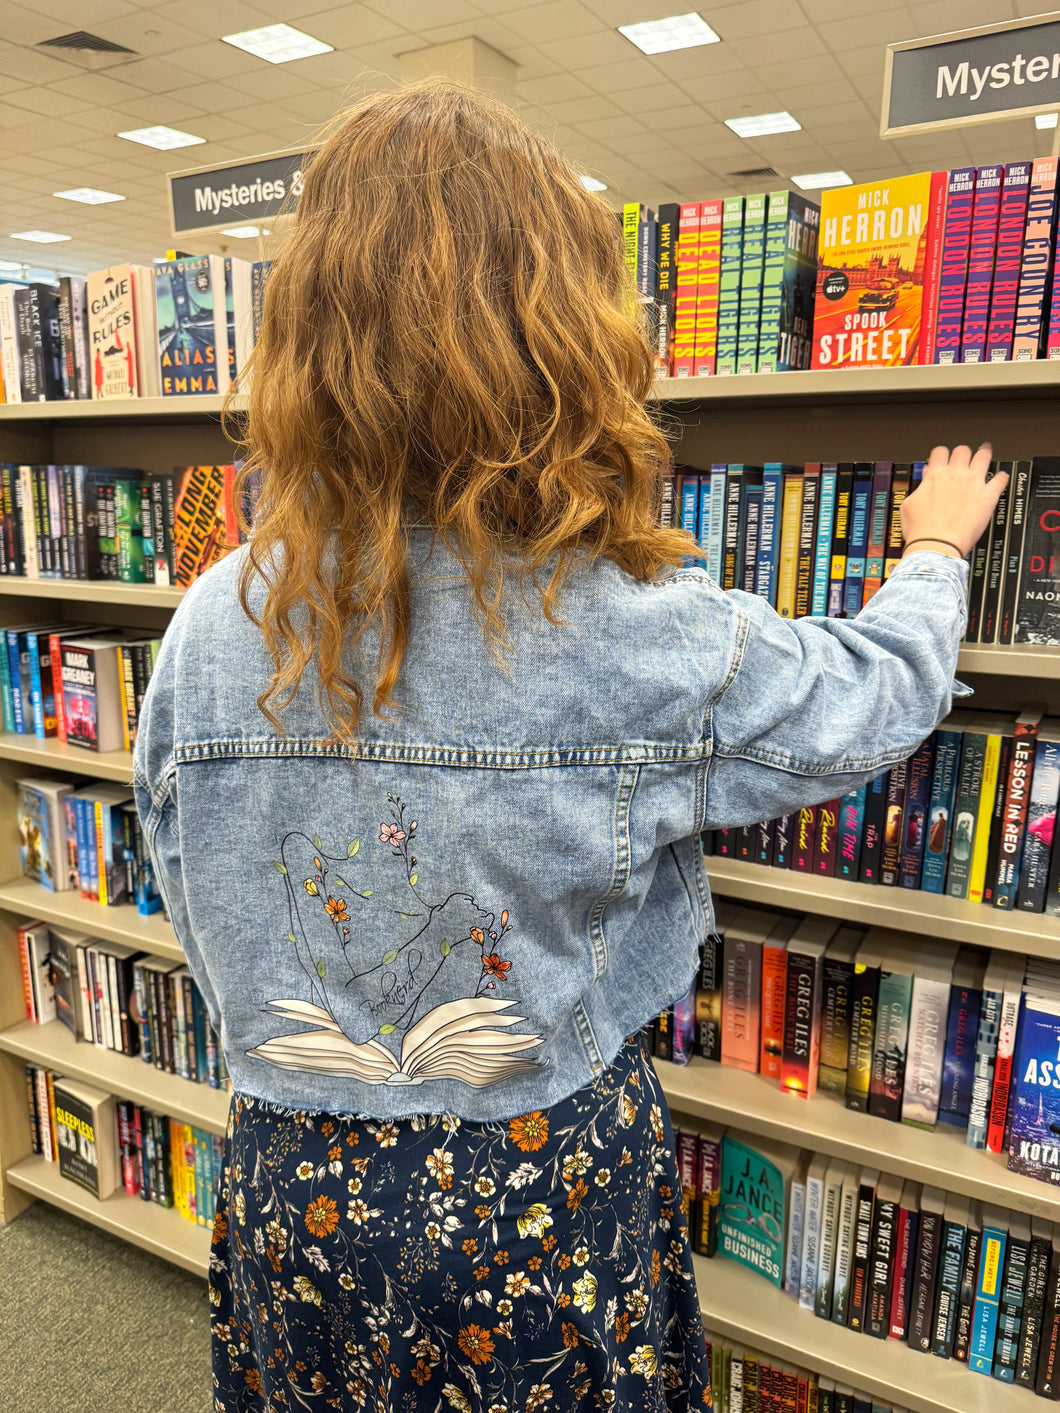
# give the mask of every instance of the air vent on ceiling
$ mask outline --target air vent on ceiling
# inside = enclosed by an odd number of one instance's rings
[[[44,47],[100,54],[134,54],[136,51],[101,37],[82,31],[75,31],[54,38],[38,42],[37,47]]]
[[[780,174],[774,169],[768,166],[731,172],[726,175],[741,179],[753,180],[778,177]]]

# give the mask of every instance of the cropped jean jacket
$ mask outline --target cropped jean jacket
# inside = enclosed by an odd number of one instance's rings
[[[782,620],[761,598],[722,590],[695,567],[639,583],[606,560],[579,567],[562,595],[560,625],[546,622],[535,594],[509,596],[506,624],[512,650],[498,660],[483,638],[460,565],[420,526],[411,530],[412,630],[391,714],[362,713],[354,746],[330,744],[312,666],[276,733],[255,704],[273,669],[259,631],[238,606],[237,583],[245,549],[216,565],[191,588],[172,618],[143,706],[133,760],[137,807],[173,925],[222,1042],[235,1089],[288,1107],[393,1117],[432,1112],[488,1122],[554,1104],[602,1073],[627,1037],[689,988],[713,910],[700,844],[701,830],[749,823],[839,796],[909,755],[950,709],[958,643],[964,627],[967,565],[929,551],[907,557],[856,619]],[[349,659],[370,703],[377,643],[369,640]]]

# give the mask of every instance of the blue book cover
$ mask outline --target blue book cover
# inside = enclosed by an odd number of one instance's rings
[[[1007,1229],[988,1215],[990,1209],[984,1208],[978,1280],[972,1318],[968,1365],[971,1370],[988,1375],[992,1373],[1007,1235]]]
[[[843,612],[848,617],[855,617],[860,610],[862,603],[869,524],[869,512],[872,487],[872,478],[859,476],[854,481],[851,501],[850,530],[843,595]]]
[[[18,636],[17,630],[5,630],[7,657],[10,677],[14,727],[16,733],[25,734],[26,730],[21,689],[21,678]]]
[[[15,728],[13,698],[9,662],[7,652],[3,650],[0,654],[0,704],[3,716],[3,730],[8,733],[13,733]]]
[[[780,509],[784,467],[783,463],[767,462],[763,470],[763,487],[760,520],[755,593],[765,598],[770,604],[774,602],[780,521]]]
[[[701,478],[701,516],[709,501],[708,521],[704,524],[701,517],[700,542],[706,552],[705,566],[710,578],[717,584],[721,585],[728,467],[726,463],[712,464],[710,476]]]
[[[960,731],[946,729],[945,725],[936,732],[936,747],[920,886],[923,891],[943,894],[962,735]]]
[[[224,257],[225,302],[227,334],[228,369],[232,385],[234,385],[238,370],[237,365],[235,330],[234,292],[231,257]]]
[[[935,740],[934,733],[920,745],[909,762],[902,828],[898,883],[903,887],[919,889],[922,863],[925,847],[928,811],[930,802],[934,760]]]
[[[1060,741],[1047,739],[1056,733],[1050,723],[1044,723],[1037,742],[1020,866],[1017,899],[1017,909],[1043,913],[1053,846],[1058,799],[1060,795]]]
[[[759,468],[745,468],[743,495],[743,537],[741,549],[741,575],[738,587],[749,594],[755,592],[763,494],[763,471]]]
[[[1010,1170],[1049,1183],[1060,1183],[1060,1002],[1025,994],[1017,1038],[1014,1066],[1014,1091],[1010,1099],[1011,1117],[1008,1147],[1008,1166]]]
[[[826,463],[822,465],[819,490],[817,527],[811,608],[811,616],[822,616],[827,612],[827,606],[831,557],[831,546],[835,509],[837,470],[837,463]]]
[[[695,475],[682,475],[681,480],[681,527],[696,539],[699,517],[700,477]],[[684,566],[693,566],[696,562],[694,557],[686,556],[681,560]]]
[[[34,735],[41,739],[45,739],[44,718],[44,707],[41,678],[38,634],[34,632],[27,632],[26,639],[29,666],[31,711]]]
[[[217,315],[223,311],[215,310],[215,298],[223,298],[223,290],[215,290],[210,256],[200,256],[165,262],[155,267],[159,354],[163,397],[183,397],[219,391]],[[227,359],[227,349],[221,351]]]
[[[912,467],[911,490],[916,488],[920,483],[927,463],[924,461],[913,461]]]
[[[44,792],[34,787],[31,782],[18,782],[18,794],[16,820],[20,844],[21,871],[24,876],[56,891],[56,865],[61,864],[65,851],[56,851],[57,842],[52,836],[48,797]]]
[[[940,1122],[962,1128],[967,1126],[980,1017],[981,989],[974,987],[953,985],[948,1016],[938,1118]]]

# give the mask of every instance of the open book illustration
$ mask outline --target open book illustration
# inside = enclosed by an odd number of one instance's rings
[[[545,1062],[526,1056],[544,1042],[541,1033],[510,1033],[527,1015],[509,1013],[521,1002],[503,994],[511,986],[514,963],[503,941],[512,928],[508,908],[498,914],[464,890],[430,893],[420,878],[420,865],[413,852],[419,826],[399,797],[388,794],[391,820],[382,822],[371,852],[376,859],[383,845],[388,872],[381,888],[368,887],[360,838],[350,841],[342,855],[327,854],[319,837],[292,830],[284,838],[275,868],[284,878],[288,901],[288,939],[309,982],[309,996],[269,998],[264,1011],[313,1028],[272,1036],[246,1052],[248,1056],[287,1069],[351,1077],[370,1085],[419,1085],[429,1080],[454,1080],[480,1088],[541,1067]]]

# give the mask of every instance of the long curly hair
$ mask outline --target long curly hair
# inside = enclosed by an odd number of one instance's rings
[[[322,707],[335,740],[353,743],[367,689],[377,715],[391,708],[411,624],[406,530],[412,508],[456,556],[467,576],[485,638],[503,654],[505,584],[532,585],[549,620],[556,624],[562,587],[578,563],[606,556],[639,581],[694,551],[689,536],[656,523],[669,445],[644,406],[653,380],[653,360],[624,263],[617,217],[599,197],[585,191],[571,162],[492,96],[447,80],[430,80],[365,98],[331,123],[307,168],[290,239],[269,273],[258,340],[250,365],[243,479],[257,473],[261,499],[239,587],[242,608],[260,628],[276,669],[257,704],[276,729],[315,654]],[[362,685],[351,673],[345,649],[371,631],[378,644],[375,683]],[[258,577],[266,587],[261,609],[251,610],[250,589]]]

